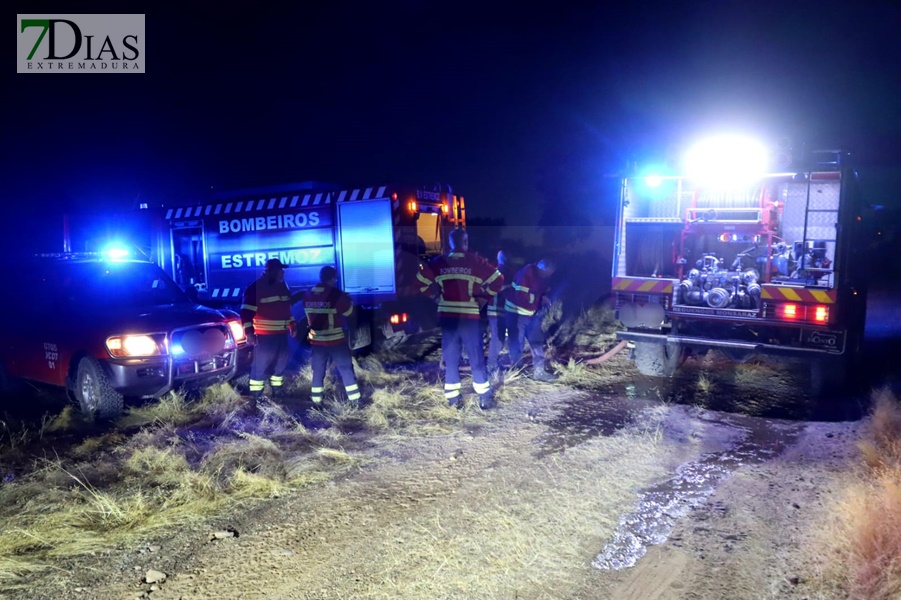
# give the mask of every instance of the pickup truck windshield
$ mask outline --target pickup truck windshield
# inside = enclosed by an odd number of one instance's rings
[[[150,262],[100,262],[70,263],[60,270],[58,282],[61,299],[71,307],[91,309],[108,307],[145,306],[176,304],[191,304],[190,298],[158,267]]]

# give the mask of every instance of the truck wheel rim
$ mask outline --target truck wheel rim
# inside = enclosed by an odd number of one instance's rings
[[[83,378],[81,389],[83,402],[85,406],[83,407],[89,412],[93,412],[96,408],[96,399],[94,391],[94,384],[92,376],[86,373]]]

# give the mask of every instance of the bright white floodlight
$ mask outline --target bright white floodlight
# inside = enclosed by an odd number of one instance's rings
[[[703,141],[691,148],[685,157],[686,175],[699,182],[721,185],[740,185],[749,183],[766,173],[768,162],[768,150],[763,144],[753,139],[735,136],[724,136]]]

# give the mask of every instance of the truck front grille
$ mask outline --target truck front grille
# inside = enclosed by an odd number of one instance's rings
[[[234,363],[234,351],[227,325],[223,324],[210,324],[207,325],[177,330],[172,333],[171,340],[171,349],[173,361],[173,371],[176,379],[190,378],[194,376],[230,369]]]

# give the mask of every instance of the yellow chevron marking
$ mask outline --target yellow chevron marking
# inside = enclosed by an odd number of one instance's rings
[[[810,292],[817,301],[823,303],[835,303],[831,296],[827,292],[819,290],[811,290]]]
[[[795,301],[801,301],[801,297],[796,291],[789,288],[779,288],[784,297],[787,299]]]

